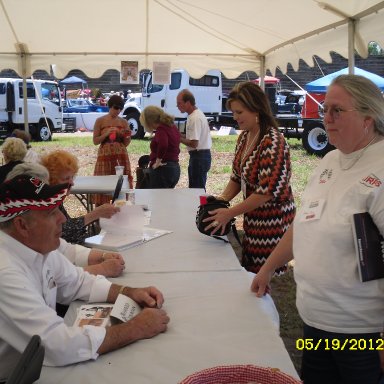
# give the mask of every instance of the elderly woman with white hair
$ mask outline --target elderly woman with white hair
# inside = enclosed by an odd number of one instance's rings
[[[27,147],[22,139],[13,137],[8,137],[4,142],[1,148],[5,164],[0,167],[0,183],[3,183],[8,173],[17,165],[23,162],[26,154],[27,154]]]

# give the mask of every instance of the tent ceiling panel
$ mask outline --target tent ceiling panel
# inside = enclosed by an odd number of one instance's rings
[[[40,68],[49,71],[51,63],[56,65],[57,77],[63,78],[71,69],[81,69],[90,77],[98,77],[107,69],[120,69],[120,60],[138,60],[141,69],[151,67],[153,61],[170,61],[172,68],[183,67],[195,76],[202,75],[209,69],[221,69],[227,77],[234,77],[246,70],[260,71],[260,56],[265,57],[265,68],[274,72],[277,66],[284,72],[289,62],[297,69],[300,58],[312,65],[312,56],[316,55],[328,61],[330,51],[335,51],[346,57],[348,53],[348,18],[364,16],[357,24],[357,45],[360,54],[365,52],[368,41],[377,41],[384,46],[382,27],[384,20],[384,1],[374,0],[327,0],[323,2],[315,0],[297,0],[290,2],[283,0],[239,0],[233,1],[211,0],[96,0],[0,0],[0,69],[11,68],[20,73],[20,59],[18,55],[18,43],[23,43],[27,53],[27,75]],[[369,14],[375,5],[378,12]],[[368,16],[363,13],[368,9]]]

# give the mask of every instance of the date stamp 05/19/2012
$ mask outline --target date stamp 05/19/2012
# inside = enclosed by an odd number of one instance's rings
[[[330,339],[326,338],[315,339],[311,338],[298,338],[296,341],[296,349],[299,350],[332,350],[336,351],[351,350],[360,351],[367,350],[371,350],[384,351],[384,339],[380,338],[374,339],[366,339],[352,338],[340,339],[334,338]]]

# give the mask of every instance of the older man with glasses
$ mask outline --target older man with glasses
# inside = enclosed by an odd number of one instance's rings
[[[166,330],[169,319],[164,310],[160,309],[164,301],[162,293],[154,287],[134,288],[113,284],[101,275],[94,276],[75,266],[58,251],[62,226],[66,219],[59,208],[67,194],[68,183],[50,186],[36,177],[20,175],[0,185],[0,366],[0,382],[6,380],[32,336],[39,335],[45,348],[44,366],[62,366],[84,361],[97,359],[99,355],[122,347],[138,340],[152,337]],[[76,300],[82,300],[90,303],[101,302],[114,303],[119,294],[127,295],[144,308],[133,320],[106,328],[89,325],[82,328],[74,326],[68,327],[55,311],[56,302],[67,305]]]

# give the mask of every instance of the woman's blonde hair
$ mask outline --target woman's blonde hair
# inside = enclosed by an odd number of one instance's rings
[[[152,132],[154,128],[153,127],[154,124],[163,124],[171,127],[174,123],[174,117],[164,112],[161,108],[152,105],[146,107],[142,112],[140,118],[140,122],[144,128],[148,132]]]
[[[63,150],[56,150],[47,154],[41,158],[41,164],[47,168],[49,173],[49,184],[54,185],[59,184],[60,176],[63,172],[71,171],[75,175],[78,171],[79,167],[77,158],[73,155],[67,151]]]
[[[12,137],[8,137],[4,142],[1,148],[5,161],[5,162],[16,161],[23,161],[24,158],[27,152],[27,147],[23,140],[19,138]]]

